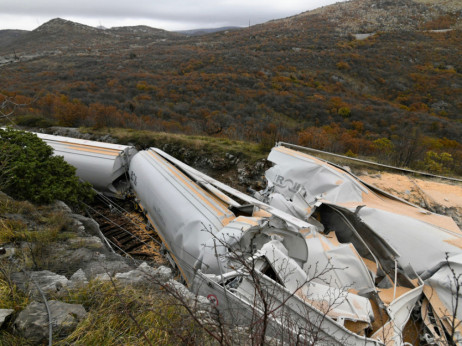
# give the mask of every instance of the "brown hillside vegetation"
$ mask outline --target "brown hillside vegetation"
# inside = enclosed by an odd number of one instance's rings
[[[375,156],[379,160],[440,173],[451,172],[462,173],[462,63],[461,59],[462,37],[460,33],[461,11],[456,2],[430,4],[420,1],[353,0],[288,18],[246,28],[198,36],[189,36],[141,26],[102,30],[58,19],[53,20],[31,32],[22,33],[0,46],[0,92],[18,102],[28,102],[38,95],[38,99],[29,107],[18,111],[17,115],[27,115],[24,125],[38,124],[37,117],[65,126],[122,127],[253,140],[267,146],[281,140],[353,155]]]

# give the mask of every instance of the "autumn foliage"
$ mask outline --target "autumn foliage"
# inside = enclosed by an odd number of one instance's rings
[[[462,36],[458,30],[445,32],[411,31],[378,32],[368,38],[359,40],[350,34],[341,33],[320,15],[300,16],[243,29],[196,37],[165,33],[159,38],[150,34],[134,36],[119,30],[116,36],[96,32],[52,38],[33,33],[30,41],[0,49],[0,56],[13,48],[18,57],[44,51],[43,45],[53,52],[59,49],[60,53],[46,54],[31,60],[22,60],[2,66],[0,85],[3,95],[27,102],[38,96],[36,101],[18,111],[24,124],[32,124],[35,117],[63,126],[118,127],[220,137],[258,142],[266,148],[280,140],[351,155],[373,156],[380,161],[438,171],[448,170],[461,174],[462,94]],[[430,28],[441,28],[454,22],[453,16],[443,16],[425,24]],[[64,37],[72,37],[72,42],[66,41]]]

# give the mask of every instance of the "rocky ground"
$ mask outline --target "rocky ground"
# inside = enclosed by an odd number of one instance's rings
[[[99,285],[103,285],[99,292],[104,292],[113,286],[122,298],[125,288],[142,287],[148,302],[150,289],[155,287],[157,292],[164,292],[164,296],[175,296],[178,304],[182,305],[205,318],[211,318],[212,306],[205,297],[196,297],[181,283],[175,280],[171,268],[125,258],[109,251],[99,237],[98,226],[93,220],[72,212],[64,203],[60,202],[44,210],[33,206],[25,202],[17,202],[0,192],[0,220],[2,231],[0,243],[0,344],[40,344],[49,339],[49,325],[51,320],[53,340],[67,342],[69,335],[76,332],[77,326],[91,318],[94,303],[75,298]],[[60,219],[59,230],[49,237],[36,237],[40,234],[48,235],[55,225],[44,218],[53,219],[57,214]],[[160,301],[169,299],[163,296]],[[72,340],[79,340],[78,336]]]

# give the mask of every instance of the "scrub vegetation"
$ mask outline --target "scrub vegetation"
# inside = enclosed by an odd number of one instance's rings
[[[187,310],[176,301],[173,297],[157,288],[149,287],[136,288],[130,287],[121,287],[110,282],[102,283],[94,280],[84,288],[69,292],[62,300],[69,303],[82,304],[89,313],[85,320],[81,322],[76,330],[67,338],[57,343],[59,345],[77,344],[82,345],[93,345],[97,344],[108,345],[118,344],[133,345],[163,345],[186,344],[210,344],[211,339],[189,314]]]
[[[428,170],[437,173],[462,173],[462,122],[462,80],[460,18],[454,9],[445,10],[443,5],[428,6],[411,0],[389,1],[355,0],[291,17],[241,29],[200,36],[190,36],[147,28],[124,28],[101,30],[57,19],[0,47],[0,57],[11,61],[2,66],[0,102],[9,98],[17,103],[30,105],[18,111],[18,123],[38,127],[54,124],[62,126],[104,128],[113,127],[250,141],[266,147],[279,140],[345,154],[374,157],[392,164]]]
[[[54,150],[33,134],[9,129],[0,129],[0,189],[15,198],[30,201],[34,203],[47,204],[57,200],[61,200],[77,207],[81,201],[90,199],[93,195],[90,185],[86,183],[81,183],[75,173],[75,168],[64,161],[62,157],[52,156]]]
[[[207,157],[218,155],[222,157],[227,153],[240,157],[251,163],[266,158],[269,149],[256,142],[236,140],[222,137],[218,137],[178,134],[145,130],[140,130],[120,128],[106,128],[102,129],[82,128],[82,132],[98,136],[103,136],[108,134],[115,139],[121,144],[131,144],[136,146],[140,149],[145,149],[151,147],[166,148],[170,147],[187,148],[197,152],[197,155],[204,155]]]

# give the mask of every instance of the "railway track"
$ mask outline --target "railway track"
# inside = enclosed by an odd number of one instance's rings
[[[136,211],[135,205],[133,201],[115,201],[103,196],[98,196],[97,202],[93,205],[87,207],[87,212],[99,225],[101,231],[114,251],[124,256],[133,258],[137,260],[149,261],[153,261],[159,264],[167,264],[166,258],[162,255],[162,244],[156,233],[146,222],[145,218],[140,212]]]

